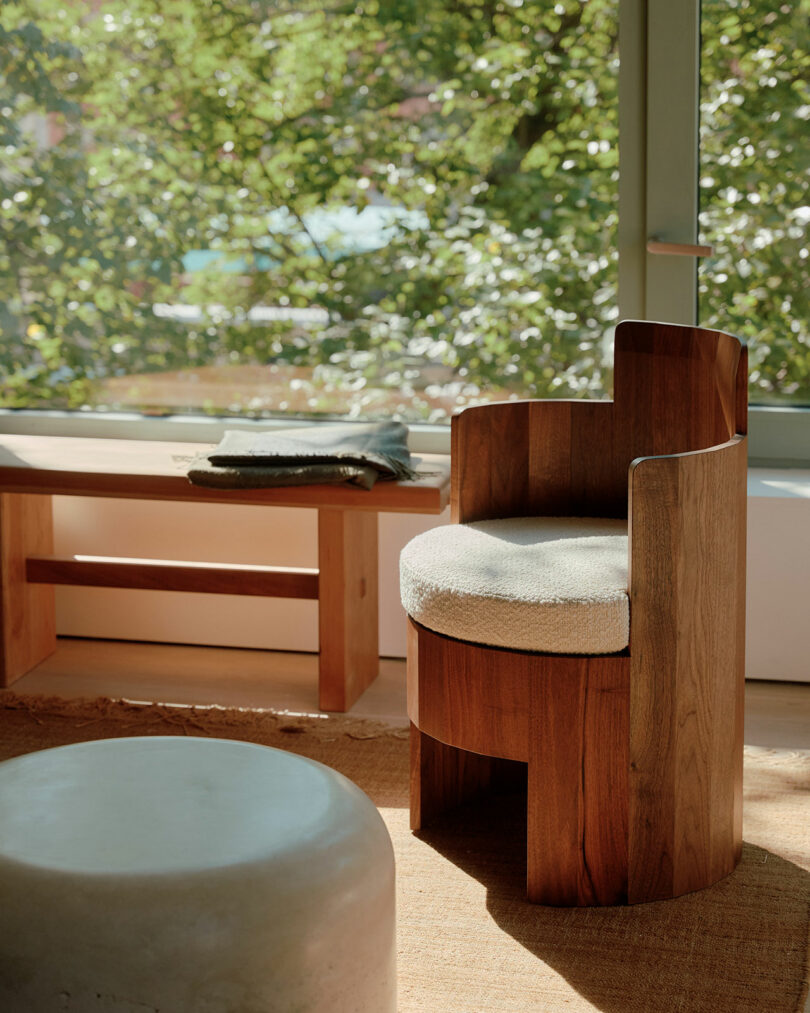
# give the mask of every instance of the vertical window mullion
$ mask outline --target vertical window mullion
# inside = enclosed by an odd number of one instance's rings
[[[696,244],[698,228],[698,144],[699,108],[700,0],[646,0],[647,51],[646,56],[647,77],[646,128],[646,239],[681,244]],[[647,253],[645,257],[645,318],[695,325],[697,319],[697,260],[691,256]]]
[[[619,84],[619,152],[620,166],[618,195],[619,205],[618,243],[619,247],[618,286],[619,319],[643,319],[646,315],[646,156],[647,106],[646,62],[647,42],[647,0],[619,0],[619,35],[620,57]]]

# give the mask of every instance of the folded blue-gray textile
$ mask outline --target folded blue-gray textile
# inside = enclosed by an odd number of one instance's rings
[[[407,429],[401,422],[386,421],[378,423],[346,423],[317,425],[286,430],[268,430],[257,432],[228,430],[216,448],[193,461],[187,473],[192,484],[218,488],[260,488],[292,485],[350,483],[370,490],[378,479],[396,480],[411,479],[416,476],[407,446]]]

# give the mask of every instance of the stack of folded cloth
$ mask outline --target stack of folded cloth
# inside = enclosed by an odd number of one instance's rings
[[[401,422],[348,423],[256,432],[234,430],[226,432],[217,447],[193,461],[187,475],[193,484],[218,488],[251,488],[348,482],[370,490],[378,479],[399,480],[416,478],[407,446],[407,429]]]

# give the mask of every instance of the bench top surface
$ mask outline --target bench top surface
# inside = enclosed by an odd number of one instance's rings
[[[417,480],[402,482],[378,481],[370,491],[346,484],[279,487],[263,489],[216,489],[193,485],[186,476],[192,459],[212,448],[213,444],[8,434],[0,434],[0,492],[100,496],[104,497],[243,504],[257,504],[399,512],[440,513],[449,501],[450,459],[445,455],[414,456],[413,463],[418,475]]]

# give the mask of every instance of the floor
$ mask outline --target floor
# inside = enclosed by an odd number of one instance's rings
[[[318,714],[318,656],[313,654],[65,638],[60,638],[57,652],[12,685],[16,693],[78,697],[106,696],[137,701],[271,709],[294,713]],[[380,659],[380,675],[351,710],[352,715],[407,726],[404,660]]]
[[[56,653],[13,685],[14,691],[25,694],[62,696],[66,698],[102,696],[121,697],[136,701],[275,709],[290,713],[317,713],[317,655],[96,640],[61,639]],[[745,743],[756,746],[810,749],[810,683],[747,681]],[[353,707],[351,714],[406,727],[405,662],[399,659],[380,659],[380,676]]]
[[[17,693],[60,696],[66,698],[102,696],[121,697],[136,701],[276,709],[294,714],[317,713],[317,655],[94,640],[61,639],[56,653],[12,686]],[[745,743],[761,747],[810,749],[810,684],[769,681],[746,682]],[[404,660],[381,659],[379,677],[350,711],[355,716],[380,720],[399,726],[407,726]],[[810,996],[803,1012],[810,1013]]]

